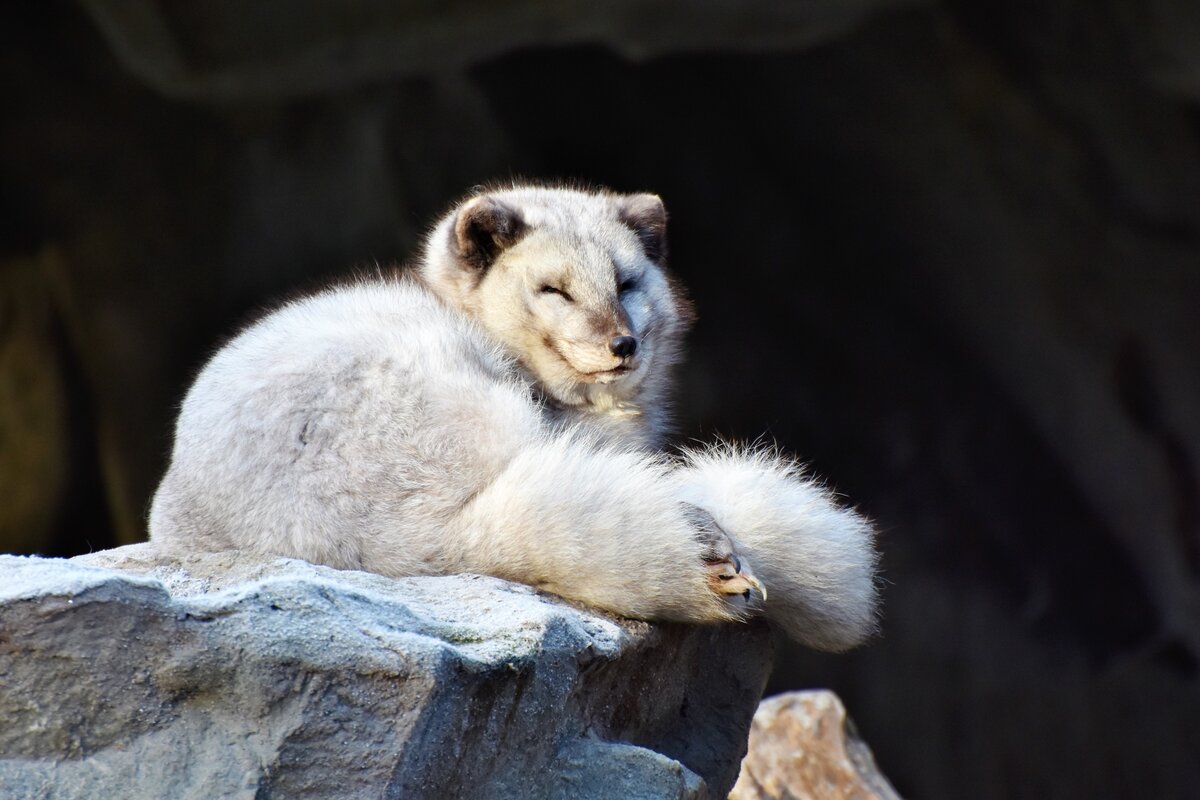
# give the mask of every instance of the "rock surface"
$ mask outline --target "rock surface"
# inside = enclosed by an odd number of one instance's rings
[[[772,697],[762,702],[752,723],[749,750],[729,800],[781,800],[785,798],[809,798],[813,800],[899,800],[899,796],[877,768],[871,750],[858,736],[840,699],[830,691],[800,691]]]
[[[764,627],[697,628],[613,620],[521,586],[477,575],[393,580],[283,559],[255,562],[233,552],[169,558],[150,545],[135,545],[65,561],[0,555],[0,782],[8,796],[31,797],[578,797],[685,798],[724,797],[736,776],[751,716],[770,665],[770,638]]]

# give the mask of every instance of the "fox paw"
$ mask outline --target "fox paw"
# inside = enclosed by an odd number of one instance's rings
[[[704,561],[710,588],[732,605],[751,610],[761,607],[767,600],[767,589],[753,573],[748,563],[736,553],[732,539],[705,509],[686,503],[686,511],[698,538],[705,547]]]

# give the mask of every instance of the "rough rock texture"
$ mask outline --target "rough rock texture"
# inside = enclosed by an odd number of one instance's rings
[[[769,667],[769,636],[763,627],[696,628],[615,621],[499,579],[465,576],[394,580],[282,559],[255,563],[231,552],[171,559],[148,545],[136,545],[67,561],[1,556],[0,571],[0,782],[6,797],[416,797],[721,798],[735,780],[751,716]]]
[[[789,800],[794,797],[809,800],[899,800],[899,796],[878,769],[868,745],[859,738],[841,700],[832,692],[819,690],[787,693],[766,699],[761,703],[752,723],[748,753],[743,762],[738,780],[730,795],[730,800]]]

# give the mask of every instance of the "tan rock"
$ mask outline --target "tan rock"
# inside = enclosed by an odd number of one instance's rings
[[[860,739],[839,698],[829,690],[794,692],[766,699],[761,703],[752,723],[748,752],[729,800],[769,800],[799,798],[815,800],[899,800],[899,796],[877,767],[869,747]]]

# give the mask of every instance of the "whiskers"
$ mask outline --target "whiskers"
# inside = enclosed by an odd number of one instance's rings
[[[639,336],[640,340],[644,342],[650,339],[653,334],[656,333],[659,327],[659,320],[653,321],[643,329]]]

